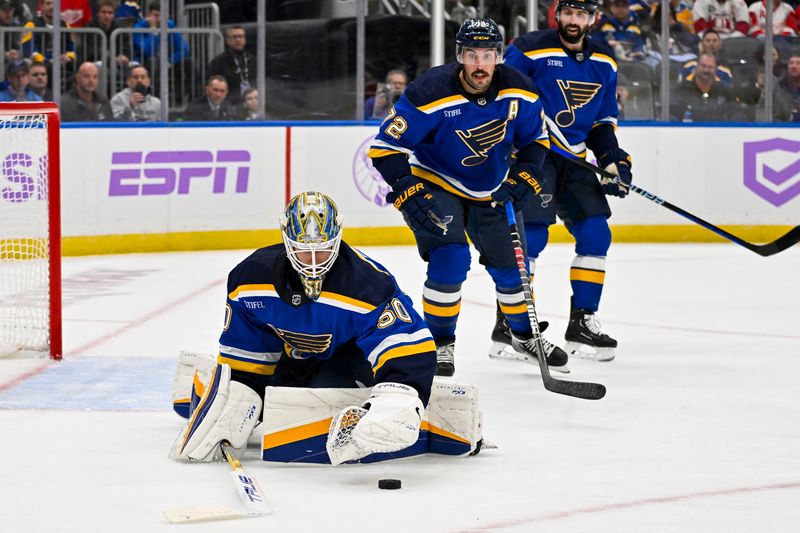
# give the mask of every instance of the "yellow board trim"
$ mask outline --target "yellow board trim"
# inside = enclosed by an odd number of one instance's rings
[[[429,314],[440,317],[451,317],[459,314],[460,310],[460,302],[458,305],[447,307],[443,307],[432,304],[426,301],[423,301],[423,311]]]
[[[433,352],[437,349],[433,340],[428,340],[420,343],[402,346],[388,350],[379,357],[376,365],[373,369],[373,373],[377,373],[386,362],[392,359],[411,355],[415,355],[429,351]]]
[[[284,430],[277,431],[273,433],[264,434],[262,445],[265,450],[315,437],[328,433],[332,419],[331,417],[325,419]]]
[[[226,363],[230,366],[232,370],[237,370],[262,375],[272,375],[274,374],[277,363],[252,363],[228,358],[221,355],[218,358],[218,363]]]
[[[570,273],[570,281],[580,281],[604,285],[605,272],[593,271],[576,268],[571,268]]]
[[[62,256],[76,256],[114,254],[237,249],[254,249],[281,242],[279,230],[233,230],[212,232],[189,232],[165,234],[134,234],[63,237],[62,242]],[[613,242],[644,243],[725,243],[730,242],[698,225],[612,225]],[[345,227],[343,238],[349,245],[358,246],[415,245],[415,240],[410,230],[403,226],[376,227]],[[794,227],[786,225],[726,225],[721,228],[747,241],[762,243],[774,240]],[[550,227],[549,243],[573,243],[574,239],[562,225],[557,224]]]

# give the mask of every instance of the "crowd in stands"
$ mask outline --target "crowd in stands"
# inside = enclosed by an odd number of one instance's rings
[[[661,51],[661,2],[657,0],[605,0],[602,12],[591,37],[605,43],[613,51],[619,66],[619,100],[623,119],[635,86],[649,85],[651,98],[655,101],[660,86],[662,66],[669,69],[671,98],[669,118],[676,121],[749,121],[764,117],[765,87],[764,45],[766,18],[766,0],[670,0],[668,50]],[[773,48],[773,120],[800,122],[800,78],[797,71],[800,48],[800,0],[773,0]],[[649,79],[630,80],[627,74],[641,73],[632,64],[644,64],[651,68]],[[551,28],[556,28],[555,13],[556,0],[552,0],[548,21]],[[650,114],[637,118],[656,118],[657,102],[651,102]]]
[[[161,100],[153,94],[158,78],[160,35],[156,32],[135,32],[128,41],[121,40],[111,61],[124,75],[124,87],[113,95],[109,93],[108,77],[111,65],[102,63],[109,52],[112,32],[120,28],[160,29],[161,3],[156,0],[91,0],[62,0],[60,52],[58,59],[62,73],[61,111],[62,121],[157,121],[164,117]],[[256,87],[256,58],[244,49],[247,43],[245,30],[240,26],[229,26],[225,32],[225,51],[211,60],[203,71],[207,73],[205,81],[194,79],[196,71],[188,42],[181,32],[169,32],[168,57],[170,83],[183,76],[182,84],[206,82],[203,96],[187,104],[180,118],[184,120],[261,120],[266,118]],[[22,0],[0,0],[0,31],[5,77],[0,86],[0,101],[52,101],[53,33],[36,29],[52,29],[54,22],[54,0],[37,0],[34,11]],[[71,28],[94,28],[104,33],[107,49],[77,45]],[[171,19],[167,21],[167,28],[176,28],[176,22]]]
[[[162,74],[170,82],[170,120],[265,120],[263,96],[258,94],[256,56],[248,50],[248,32],[237,21],[254,22],[255,2],[240,0],[217,2],[224,24],[224,51],[215,57],[198,55],[182,29],[168,33],[168,72],[160,73],[160,0],[62,0],[60,54],[54,59],[53,55],[54,0],[0,0],[0,41],[5,77],[0,86],[0,101],[50,100],[53,61],[60,62],[62,115],[63,121],[157,121],[167,115],[158,96]],[[800,0],[774,0],[773,24],[774,41],[772,73],[767,73],[764,64],[765,0],[670,0],[668,49],[661,50],[661,2],[657,0],[605,0],[591,38],[603,42],[612,50],[619,65],[619,99],[622,119],[658,118],[661,69],[668,68],[670,87],[669,117],[676,121],[750,121],[764,118],[765,82],[772,76],[774,121],[800,121]],[[369,120],[383,119],[412,78],[420,73],[410,64],[386,64],[368,80],[369,98],[364,105],[364,117]],[[70,29],[86,27],[103,33],[106,50],[80,44]],[[111,46],[113,32],[121,28],[152,30],[134,33]],[[556,0],[539,0],[550,3],[549,24],[556,28],[554,14]],[[175,14],[171,14],[167,27],[176,29]]]

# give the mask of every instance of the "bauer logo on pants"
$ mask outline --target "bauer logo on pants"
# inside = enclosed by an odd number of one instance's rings
[[[777,207],[800,195],[800,142],[781,138],[774,138],[768,140],[743,143],[743,167],[744,185],[760,197]]]
[[[180,194],[189,194],[192,189],[202,189],[218,195],[232,190],[238,193],[247,193],[251,156],[247,150],[219,150],[215,152],[202,150],[187,151],[113,152],[109,180],[109,196],[167,195],[175,193]]]

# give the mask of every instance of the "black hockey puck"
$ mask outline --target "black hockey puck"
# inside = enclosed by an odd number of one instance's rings
[[[378,481],[378,489],[396,490],[401,488],[401,480],[397,479],[382,479]]]

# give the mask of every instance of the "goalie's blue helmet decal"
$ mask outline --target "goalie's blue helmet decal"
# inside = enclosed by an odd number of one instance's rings
[[[477,19],[473,19],[467,18],[461,26],[456,36],[457,51],[463,48],[497,48],[502,50],[503,44],[503,37],[497,24],[491,18]]]
[[[317,192],[305,192],[291,198],[280,218],[280,223],[283,242],[289,259],[295,271],[299,274],[306,293],[310,298],[315,299],[319,296],[323,279],[334,263],[338,254],[342,233],[342,218],[335,203],[325,194]]]
[[[591,14],[594,14],[602,3],[598,0],[558,0],[557,7],[558,12],[562,7],[566,6],[587,11]]]

